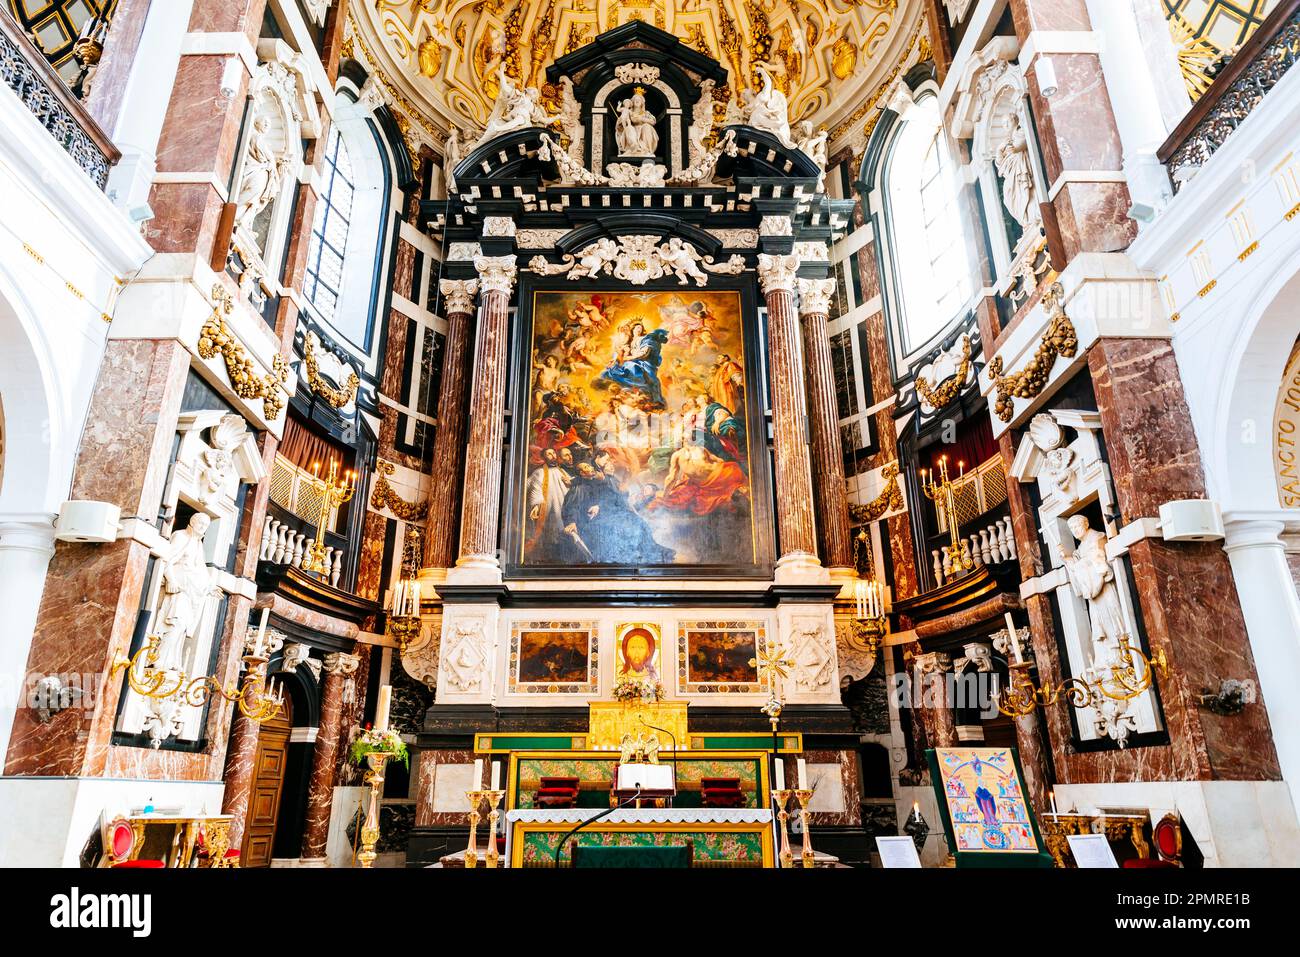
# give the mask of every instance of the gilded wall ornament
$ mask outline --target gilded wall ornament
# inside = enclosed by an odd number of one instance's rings
[[[220,352],[233,388],[240,398],[247,400],[262,399],[264,416],[269,422],[279,418],[285,403],[282,387],[288,376],[288,367],[279,353],[273,358],[271,374],[263,376],[256,375],[256,363],[233,334],[224,318],[233,312],[234,300],[224,286],[218,283],[213,285],[212,296],[215,301],[212,314],[200,331],[197,347],[200,358],[212,359]]]
[[[947,406],[958,395],[969,379],[971,370],[971,344],[969,336],[963,335],[960,340],[959,357],[954,357],[949,353],[941,353],[930,366],[932,371],[946,371],[952,367],[952,358],[957,358],[956,369],[949,375],[932,385],[926,376],[918,374],[915,379],[916,391],[930,411],[937,411]]]
[[[886,484],[879,494],[870,502],[860,505],[849,505],[850,517],[856,523],[867,523],[876,521],[886,514],[903,510],[905,505],[898,479],[899,470],[897,461],[884,466],[880,474]]]
[[[350,371],[342,388],[333,387],[320,373],[320,363],[317,351],[319,340],[315,333],[308,331],[304,337],[304,365],[308,383],[313,392],[324,400],[335,409],[343,409],[355,401],[361,381],[355,371]]]
[[[1014,413],[1014,397],[1032,399],[1041,393],[1048,381],[1057,356],[1068,358],[1075,356],[1078,346],[1077,335],[1060,301],[1064,291],[1059,283],[1054,283],[1042,296],[1043,305],[1053,316],[1039,343],[1034,355],[1022,370],[1013,374],[1003,375],[1003,356],[995,356],[988,366],[990,375],[997,393],[994,412],[1002,422],[1010,422]]]
[[[376,481],[370,500],[370,508],[381,511],[386,508],[399,519],[405,522],[423,522],[427,516],[428,510],[428,501],[410,502],[402,498],[392,487],[387,478],[395,473],[395,468],[393,464],[380,460],[377,464]]]

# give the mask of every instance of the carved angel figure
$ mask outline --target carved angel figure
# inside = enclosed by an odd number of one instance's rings
[[[762,80],[762,86],[749,102],[745,120],[751,127],[771,133],[787,147],[792,148],[796,145],[791,138],[788,115],[788,104],[785,95],[778,90],[769,71],[765,65],[757,64],[756,69]]]
[[[587,278],[595,278],[611,264],[618,256],[618,248],[614,241],[608,238],[603,238],[581,250],[576,258],[576,262],[568,274],[570,279]]]
[[[701,257],[697,250],[678,237],[674,237],[659,248],[659,254],[666,271],[670,271],[678,277],[679,284],[686,285],[692,278],[699,287],[707,284],[707,275],[698,267]]]

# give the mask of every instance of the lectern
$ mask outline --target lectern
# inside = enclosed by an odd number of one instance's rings
[[[629,763],[616,766],[612,794],[616,803],[620,803],[640,793],[637,803],[646,800],[671,800],[676,794],[674,769],[671,765],[643,763]]]

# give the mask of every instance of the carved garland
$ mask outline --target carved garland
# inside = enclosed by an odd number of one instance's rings
[[[884,466],[881,474],[887,483],[877,497],[868,503],[860,505],[849,505],[850,517],[857,523],[864,523],[876,521],[887,513],[902,510],[905,506],[898,480],[899,471],[897,461]]]
[[[1043,334],[1034,356],[1020,372],[1003,376],[1003,358],[998,354],[988,366],[997,394],[994,410],[1000,421],[1009,422],[1014,414],[1014,397],[1029,399],[1036,397],[1045,387],[1057,356],[1069,358],[1076,354],[1078,345],[1077,335],[1060,302],[1063,292],[1060,283],[1053,283],[1042,297],[1044,306],[1053,313],[1053,318]]]
[[[380,461],[377,464],[377,480],[371,496],[370,507],[376,510],[387,508],[399,519],[406,522],[418,522],[426,519],[428,511],[428,501],[408,502],[399,495],[387,481],[387,476],[394,474],[395,468],[391,463]]]
[[[205,359],[212,359],[219,351],[225,362],[226,370],[236,394],[244,400],[263,400],[264,417],[269,421],[277,419],[284,408],[285,400],[281,395],[281,386],[288,378],[288,368],[282,356],[277,353],[272,362],[272,373],[265,376],[257,376],[255,363],[232,333],[224,318],[233,312],[234,301],[229,292],[220,284],[214,284],[211,295],[215,301],[212,314],[200,331],[198,342],[198,354]]]
[[[961,362],[955,374],[935,387],[931,387],[927,379],[918,375],[915,380],[916,391],[935,412],[942,409],[954,399],[964,385],[969,374],[971,359],[970,337],[963,337],[963,353]]]
[[[334,408],[341,409],[353,402],[358,392],[360,381],[355,371],[350,372],[343,389],[332,387],[320,374],[315,348],[315,336],[309,335],[304,338],[304,363],[307,374],[308,383],[314,393],[318,395]]]

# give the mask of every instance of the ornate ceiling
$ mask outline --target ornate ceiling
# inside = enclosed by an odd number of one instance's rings
[[[742,86],[755,86],[754,64],[767,63],[789,100],[791,122],[806,119],[832,130],[835,140],[866,115],[863,105],[876,98],[901,61],[916,58],[917,48],[929,49],[920,27],[923,16],[919,0],[703,0],[361,0],[353,5],[353,53],[376,69],[390,99],[419,127],[440,143],[450,122],[463,127],[482,127],[497,92],[499,66],[525,85],[545,88],[545,68],[556,59],[588,43],[598,35],[634,19],[658,26],[717,60],[730,72],[730,95],[737,96],[737,77]]]

